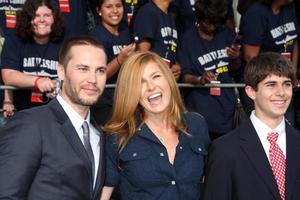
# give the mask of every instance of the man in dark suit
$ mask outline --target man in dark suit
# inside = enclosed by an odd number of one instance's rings
[[[282,57],[280,54],[272,53],[262,53],[249,62],[245,69],[246,94],[254,101],[255,109],[252,113],[250,119],[238,128],[227,135],[213,142],[210,149],[206,172],[204,198],[206,200],[300,200],[300,162],[299,158],[300,152],[300,133],[295,129],[285,120],[284,115],[290,103],[292,96],[292,82],[295,76],[295,71],[291,62]]]
[[[91,37],[84,36],[74,38],[66,43],[60,51],[59,60],[58,75],[62,82],[62,89],[55,99],[46,105],[31,109],[18,112],[0,132],[0,199],[57,200],[98,200],[104,179],[103,162],[104,157],[103,146],[103,135],[90,118],[90,106],[95,103],[103,92],[106,80],[106,57],[103,46]],[[41,80],[36,80],[37,84]]]

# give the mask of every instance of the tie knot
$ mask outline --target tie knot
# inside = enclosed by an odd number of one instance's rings
[[[267,140],[271,143],[276,143],[277,139],[278,139],[278,135],[280,135],[276,132],[270,132],[267,137]]]

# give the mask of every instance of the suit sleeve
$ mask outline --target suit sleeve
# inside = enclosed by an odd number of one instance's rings
[[[36,122],[31,117],[29,113],[23,112],[19,112],[7,123],[5,127],[0,130],[0,195],[0,199],[8,199],[15,200],[26,199],[32,182],[40,164],[41,154],[42,149],[41,144],[41,138],[39,135],[39,130]]]
[[[208,160],[206,168],[205,177],[204,200],[231,200],[233,196],[232,191],[232,182],[233,162],[230,158],[219,145],[215,141],[212,145],[209,152]]]

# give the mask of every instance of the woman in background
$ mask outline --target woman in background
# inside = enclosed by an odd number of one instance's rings
[[[184,33],[180,39],[180,45],[178,51],[179,58],[182,68],[182,81],[186,83],[195,84],[205,84],[214,81],[219,81],[222,83],[232,83],[232,78],[230,72],[239,68],[239,51],[240,45],[234,43],[235,35],[232,30],[225,26],[227,7],[226,0],[198,0],[195,4],[195,12],[197,20],[197,27]],[[219,137],[231,131],[233,127],[233,119],[235,107],[235,96],[233,88],[211,89],[204,89],[194,88],[187,92],[185,96],[185,103],[188,110],[197,112],[204,116],[207,121],[211,139]]]
[[[250,2],[242,17],[240,25],[240,33],[243,39],[243,53],[244,65],[250,61],[254,57],[263,52],[276,52],[282,54],[284,57],[293,62],[295,69],[297,69],[298,63],[298,46],[297,42],[298,34],[298,24],[296,20],[295,10],[293,2],[290,0],[262,0],[258,1],[248,0],[244,0],[245,3]],[[254,108],[253,102],[248,97],[245,93],[242,93],[242,100],[245,108],[249,115]],[[295,114],[294,105],[292,102],[286,114],[286,116],[289,122],[294,125],[295,119]]]
[[[2,56],[2,63],[1,68],[2,78],[5,84],[17,87],[22,89],[15,91],[12,97],[12,91],[6,91],[4,102],[10,104],[14,104],[17,110],[20,110],[41,105],[47,102],[43,97],[43,93],[50,93],[55,89],[56,85],[55,79],[57,78],[57,74],[56,70],[58,63],[58,53],[64,38],[64,27],[62,19],[59,13],[58,6],[53,0],[27,0],[25,3],[23,8],[17,16],[16,31],[17,35],[11,34],[6,38],[3,49]],[[25,88],[29,88],[33,90],[23,89]]]
[[[98,13],[100,17],[100,24],[90,34],[98,40],[104,45],[108,59],[107,72],[107,84],[114,84],[116,81],[118,76],[118,72],[122,64],[133,51],[135,51],[135,45],[132,41],[129,31],[128,26],[121,22],[123,18],[124,8],[121,0],[100,0],[98,6]],[[112,107],[113,101],[113,97],[114,89],[106,89],[103,94],[100,101],[97,105],[93,107],[92,111],[98,123],[102,125],[107,121],[111,114]]]
[[[177,30],[174,19],[169,11],[169,7],[172,0],[152,0],[147,3],[139,9],[137,13],[133,22],[133,29],[134,33],[138,38],[138,42],[137,46],[138,50],[145,51],[151,51],[156,53],[162,57],[170,68],[177,81],[180,76],[180,66],[178,61],[177,63],[177,55],[178,35]]]

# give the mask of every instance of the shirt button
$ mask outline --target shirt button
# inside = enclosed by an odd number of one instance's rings
[[[171,184],[174,185],[177,183],[173,180],[172,182],[171,180]]]
[[[201,152],[202,150],[203,149],[199,147],[198,150],[199,151]]]
[[[179,147],[182,151],[183,147],[182,146]]]
[[[137,156],[137,153],[133,153],[132,156],[135,157]]]
[[[164,153],[160,153],[160,156],[163,157],[164,155]]]

